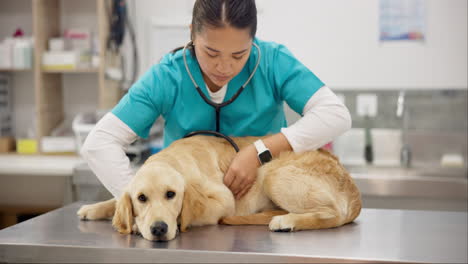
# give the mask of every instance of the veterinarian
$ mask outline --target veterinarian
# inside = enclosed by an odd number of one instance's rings
[[[246,82],[245,88],[233,102],[221,108],[219,115],[219,132],[229,136],[269,136],[263,140],[242,149],[237,153],[224,177],[224,182],[238,199],[247,192],[255,180],[258,167],[283,151],[301,152],[320,148],[351,128],[351,118],[348,110],[332,91],[312,72],[297,59],[285,46],[256,38],[257,12],[254,0],[197,0],[194,5],[191,28],[191,40],[185,49],[179,49],[164,56],[160,62],[152,66],[132,87],[116,106],[100,120],[87,137],[81,152],[92,170],[103,184],[118,199],[134,174],[124,149],[139,137],[146,138],[155,120],[161,115],[165,118],[164,141],[165,146],[191,132],[199,130],[216,130],[215,108],[205,102],[196,89],[197,84],[205,96],[215,103],[221,103],[233,97]],[[293,110],[302,116],[296,123],[287,126],[282,102],[287,103]]]

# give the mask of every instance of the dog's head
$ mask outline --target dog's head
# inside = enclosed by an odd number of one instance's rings
[[[143,165],[132,180],[126,191],[121,198],[117,201],[116,210],[113,219],[113,226],[121,233],[128,234],[133,231],[138,232],[146,239],[156,241],[167,241],[175,238],[178,232],[178,224],[180,224],[181,231],[185,231],[192,221],[194,213],[199,210],[201,205],[196,203],[197,200],[192,192],[193,188],[186,183],[183,176],[176,170],[170,166],[165,164],[149,164]]]

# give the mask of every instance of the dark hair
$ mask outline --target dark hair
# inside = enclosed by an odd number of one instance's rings
[[[254,38],[256,33],[257,25],[257,11],[255,3],[255,0],[197,0],[194,5],[192,16],[192,32],[201,32],[205,26],[209,26],[217,28],[223,27],[229,25],[238,29],[243,29],[250,28],[250,37]],[[193,41],[193,34],[192,36],[191,35]]]
[[[208,27],[221,28],[229,25],[238,29],[244,29],[248,28],[250,31],[250,37],[255,38],[257,27],[257,12],[255,0],[196,0],[193,8],[192,17],[192,25],[191,40],[193,41],[195,32],[201,32],[204,27]],[[172,52],[176,52],[184,47],[173,50]],[[194,55],[193,47],[190,45],[190,49]]]

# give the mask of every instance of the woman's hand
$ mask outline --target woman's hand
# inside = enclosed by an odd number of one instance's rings
[[[260,165],[260,163],[257,157],[257,152],[253,144],[252,144],[240,150],[232,161],[229,168],[224,177],[224,184],[231,190],[237,200],[245,195],[251,187],[255,181],[257,177],[257,170]]]
[[[257,155],[257,151],[253,143],[242,149],[237,153],[224,177],[224,183],[233,193],[236,199],[239,199],[247,193],[257,178],[257,170],[261,165]],[[292,151],[292,148],[285,136],[281,132],[273,135],[263,138],[263,142],[270,151],[273,157],[276,157],[281,151]]]

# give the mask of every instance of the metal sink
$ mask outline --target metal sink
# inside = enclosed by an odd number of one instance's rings
[[[345,166],[351,174],[364,174],[371,175],[375,177],[435,177],[443,179],[450,178],[467,179],[468,176],[466,168],[449,168],[419,165],[415,167],[408,168],[398,167],[372,166]]]
[[[467,168],[447,168],[421,165],[410,168],[396,167],[364,166],[346,166],[345,166],[355,180],[363,195],[367,195],[385,197],[409,197],[420,198],[468,200],[468,191]]]

